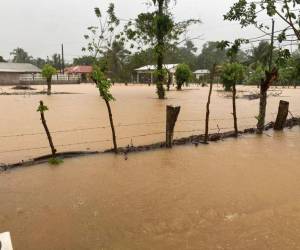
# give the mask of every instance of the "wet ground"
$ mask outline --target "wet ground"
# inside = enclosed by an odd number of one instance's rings
[[[247,136],[237,139],[231,139],[209,145],[176,147],[172,150],[162,150],[130,155],[127,161],[123,156],[105,155],[66,160],[61,166],[53,167],[47,164],[0,173],[0,231],[10,231],[15,249],[126,249],[296,249],[300,249],[300,153],[300,127],[295,128],[276,133],[269,132],[262,136]],[[0,122],[1,135],[42,131],[36,107],[41,97],[51,110],[47,114],[49,125],[53,130],[94,127],[108,125],[104,106],[92,85],[72,87],[74,91],[84,94],[71,96],[1,96],[1,112],[8,117]],[[207,88],[193,89],[180,92],[171,91],[168,100],[162,102],[155,99],[153,88],[146,86],[132,87],[118,86],[112,91],[118,100],[112,105],[117,124],[149,123],[144,125],[118,126],[118,137],[133,136],[137,134],[164,131],[165,107],[166,103],[182,105],[182,109],[176,131],[202,130]],[[212,106],[212,129],[218,124],[220,128],[232,127],[230,101],[215,91]],[[109,137],[109,129],[94,129],[78,132],[55,134],[54,141],[64,144]],[[0,139],[0,151],[37,145],[47,145],[43,135]],[[292,112],[300,108],[300,90],[285,89],[281,97],[269,98],[268,120],[273,120],[280,99],[290,100]],[[258,108],[257,101],[238,99],[238,107],[241,127],[255,124],[255,116]],[[0,154],[2,162],[13,161],[43,153],[44,149]],[[133,138],[133,144],[143,144],[164,139],[162,135]],[[111,146],[107,143],[70,146],[74,149],[90,147],[99,149]],[[175,135],[180,136],[195,132],[180,132]],[[122,144],[130,143],[131,139],[125,139]],[[59,86],[66,89],[71,87]]]

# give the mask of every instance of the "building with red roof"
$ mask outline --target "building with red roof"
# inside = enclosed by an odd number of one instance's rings
[[[89,81],[90,76],[93,70],[93,68],[92,66],[78,65],[79,66],[74,66],[66,68],[65,69],[65,74],[72,75],[80,75],[81,81],[81,82],[85,82]]]

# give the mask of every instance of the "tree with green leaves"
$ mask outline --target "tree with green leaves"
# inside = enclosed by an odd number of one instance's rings
[[[244,69],[243,65],[239,64],[237,59],[238,57],[241,45],[245,43],[248,43],[248,41],[244,39],[236,39],[232,44],[228,41],[222,41],[218,43],[217,47],[223,50],[228,47],[226,54],[229,59],[230,62],[225,64],[223,67],[222,72],[221,78],[223,82],[225,89],[225,90],[230,89],[232,90],[232,99],[233,113],[234,123],[235,135],[237,138],[238,134],[237,114],[236,109],[236,85],[244,79]]]
[[[2,56],[0,56],[0,62],[6,62]]]
[[[81,56],[83,57],[78,57],[73,59],[73,65],[80,65],[91,66],[93,65],[95,60],[93,56]]]
[[[268,66],[270,61],[271,46],[269,42],[265,41],[261,41],[258,45],[259,46],[253,47],[250,51],[250,53],[248,61],[249,64],[258,63],[260,63],[266,70]]]
[[[142,13],[136,18],[134,22],[130,21],[125,27],[125,30],[128,40],[137,42],[138,49],[142,49],[141,43],[142,44],[156,48],[155,49],[158,75],[156,83],[157,89],[157,93],[160,100],[165,98],[164,80],[163,69],[163,65],[165,62],[165,56],[166,52],[169,48],[173,46],[177,46],[180,42],[179,40],[181,36],[187,29],[191,24],[199,23],[201,21],[198,19],[192,19],[185,21],[179,22],[175,22],[169,8],[170,0],[152,0],[152,3],[156,10],[152,12]],[[134,48],[134,43],[132,43],[130,48]]]
[[[15,49],[9,54],[13,56],[12,62],[13,61],[15,63],[30,63],[32,59],[32,57],[28,55],[28,53],[23,49],[18,47],[18,48]]]
[[[295,7],[299,7],[300,2],[297,0],[260,0],[255,2],[246,0],[238,0],[224,17],[225,20],[234,21],[238,21],[242,27],[246,27],[252,24],[267,35],[271,35],[268,32],[269,27],[262,22],[259,21],[257,13],[264,12],[271,17],[277,16],[288,25],[277,37],[279,42],[286,40],[286,32],[291,29],[298,40],[300,39],[299,24],[300,18],[299,20],[298,9]],[[262,134],[265,127],[265,119],[267,103],[267,93],[269,88],[278,78],[278,67],[273,66],[274,28],[274,20],[272,20],[272,26],[271,39],[269,63],[268,68],[265,72],[265,78],[261,80],[260,87],[260,95],[259,114],[257,117],[257,133]],[[278,51],[278,63],[280,64],[290,56],[289,50],[285,49]]]
[[[166,51],[165,56],[165,60],[164,58],[166,64],[179,64],[184,63],[188,65],[192,70],[196,70],[197,68],[197,57],[196,53],[197,49],[192,41],[188,40],[185,44],[186,45],[182,46],[172,47],[167,50]]]
[[[111,3],[109,6],[105,16],[103,16],[99,8],[95,8],[94,11],[98,21],[98,26],[94,26],[88,27],[89,35],[83,35],[88,42],[87,47],[83,47],[83,51],[88,51],[94,59],[94,64],[93,68],[92,77],[93,81],[95,82],[100,94],[106,105],[109,117],[110,124],[112,132],[114,151],[116,153],[118,152],[115,129],[114,125],[112,112],[110,104],[111,101],[115,100],[111,93],[110,94],[111,82],[107,76],[109,74],[108,70],[109,58],[109,52],[113,50],[113,46],[114,42],[118,40],[121,36],[115,34],[115,29],[119,26],[120,20],[116,17],[114,4]],[[122,39],[120,42],[122,43]]]
[[[248,69],[246,82],[251,85],[255,85],[259,86],[261,81],[261,79],[263,79],[265,75],[265,68],[259,61],[258,63],[254,63],[250,65],[249,65]]]
[[[177,67],[175,74],[177,87],[177,90],[182,90],[182,86],[184,83],[188,84],[192,77],[192,72],[187,64],[179,64]]]
[[[39,68],[43,68],[45,64],[47,64],[46,60],[39,57],[38,58],[32,59],[31,63]]]
[[[52,66],[48,64],[44,65],[44,66],[42,70],[42,76],[46,78],[47,86],[47,95],[51,95],[51,90],[52,76],[56,74],[57,74],[57,70]]]
[[[124,73],[123,72],[125,66],[124,66],[128,59],[129,54],[130,56],[130,50],[129,52],[126,48],[125,50],[124,42],[120,41],[114,40],[111,47],[107,52],[107,57],[108,65],[107,63],[108,72],[108,76],[114,81],[120,81]]]
[[[100,95],[103,99],[106,105],[108,111],[110,124],[112,132],[114,151],[116,154],[118,151],[115,129],[113,119],[110,103],[110,101],[111,101],[115,100],[113,96],[110,92],[111,85],[112,85],[110,80],[106,77],[99,67],[95,65],[93,68],[92,77],[92,78],[96,84],[99,91]]]
[[[218,42],[208,41],[210,42],[208,42],[204,44],[201,52],[197,59],[197,65],[198,69],[212,69],[214,64],[216,64],[220,65],[226,62],[227,60],[226,54],[226,50],[220,50],[218,47]]]
[[[286,40],[286,32],[291,29],[292,31],[299,41],[300,39],[300,18],[299,14],[300,0],[260,0],[256,1],[248,0],[237,0],[230,9],[224,16],[224,20],[234,21],[238,21],[242,27],[246,27],[250,25],[254,25],[256,27],[260,30],[267,34],[269,33],[268,28],[262,21],[259,21],[258,17],[259,13],[263,12],[271,17],[277,17],[283,21],[287,26],[278,37],[278,40],[281,41]]]
[[[222,67],[221,80],[224,86],[225,91],[232,91],[234,86],[235,85],[240,83],[244,80],[245,74],[245,69],[243,65],[235,62],[233,63],[224,63]]]
[[[53,54],[51,59],[49,63],[50,64],[55,68],[58,70],[62,69],[62,63],[60,54],[54,53],[56,54]]]

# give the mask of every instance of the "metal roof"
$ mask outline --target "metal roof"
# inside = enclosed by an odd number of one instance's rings
[[[31,64],[27,63],[11,63],[1,62],[0,65],[0,72],[13,73],[40,73],[41,71],[39,68]]]
[[[153,71],[157,69],[157,66],[155,65],[148,65],[135,69],[135,71]],[[164,64],[163,67],[168,70],[170,70],[175,68],[179,65],[177,64]]]
[[[207,69],[200,69],[198,70],[197,70],[193,73],[196,74],[208,74],[211,72]]]

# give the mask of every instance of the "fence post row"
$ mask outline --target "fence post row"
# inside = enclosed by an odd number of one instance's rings
[[[168,148],[172,148],[173,140],[174,128],[181,108],[180,106],[175,107],[171,106],[168,105],[166,108],[166,146]]]
[[[289,108],[289,102],[282,100],[280,100],[276,121],[274,126],[274,130],[283,130],[285,124],[288,116]]]

